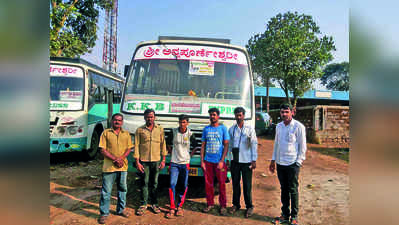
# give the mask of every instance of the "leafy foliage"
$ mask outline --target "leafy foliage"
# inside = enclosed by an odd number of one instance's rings
[[[97,37],[96,33],[97,29],[96,25],[98,20],[99,9],[111,9],[113,4],[113,0],[51,0],[50,9],[50,56],[77,57],[87,52],[90,52],[90,48],[94,47]]]
[[[288,12],[284,14],[278,14],[269,20],[265,33],[257,34],[250,38],[246,46],[251,58],[253,70],[262,75],[265,80],[269,77],[278,82],[285,93],[288,102],[291,103],[288,92],[292,93],[294,100],[294,107],[296,104],[297,98],[301,96],[310,88],[313,81],[321,77],[322,73],[321,68],[333,58],[331,52],[335,47],[332,37],[325,36],[319,37],[321,34],[320,29],[309,15]]]
[[[257,86],[265,86],[267,82],[266,78],[260,74],[256,73],[253,74],[254,78],[253,76],[254,84]],[[269,87],[275,87],[275,85],[273,83],[269,82]],[[270,82],[270,79],[269,80]]]
[[[348,91],[349,89],[349,63],[347,62],[344,62],[340,63],[335,63],[327,65],[323,71],[323,76],[321,77],[321,81],[324,86],[325,84],[327,88],[333,90],[344,91]]]

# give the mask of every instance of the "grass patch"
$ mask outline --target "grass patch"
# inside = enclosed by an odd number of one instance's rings
[[[349,155],[350,153],[349,148],[330,148],[315,147],[311,148],[312,151],[316,151],[322,154],[332,156],[339,159],[343,160],[348,163],[349,163]]]

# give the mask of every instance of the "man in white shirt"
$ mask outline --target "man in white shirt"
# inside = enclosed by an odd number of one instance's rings
[[[189,165],[191,157],[194,153],[194,151],[190,152],[190,143],[194,142],[195,138],[192,132],[188,127],[189,123],[189,117],[183,114],[179,116],[179,127],[172,130],[172,136],[169,137],[168,143],[173,142],[173,148],[171,156],[171,160],[169,168],[170,174],[170,186],[169,190],[170,204],[170,211],[166,214],[166,218],[172,218],[174,215],[179,216],[183,216],[183,211],[182,207],[186,196],[188,183]],[[183,182],[179,183],[183,186],[176,189],[178,182],[179,177]]]
[[[269,166],[269,170],[274,173],[277,163],[277,173],[281,189],[282,215],[277,219],[282,223],[288,222],[291,216],[291,224],[298,224],[298,179],[299,171],[303,161],[305,160],[306,149],[306,134],[304,125],[292,118],[293,113],[291,105],[287,104],[280,105],[280,115],[283,121],[276,126],[276,133],[272,160]],[[290,201],[291,203],[291,213],[290,210]]]
[[[252,177],[253,171],[256,167],[257,153],[257,139],[255,129],[251,125],[244,123],[245,111],[244,107],[238,107],[234,109],[235,118],[238,123],[229,128],[229,133],[231,140],[229,143],[229,156],[232,156],[230,168],[232,176],[233,192],[233,205],[230,211],[233,214],[240,209],[240,200],[241,190],[240,186],[241,176],[242,174],[244,199],[247,209],[245,215],[246,218],[250,217],[253,213],[252,194]]]

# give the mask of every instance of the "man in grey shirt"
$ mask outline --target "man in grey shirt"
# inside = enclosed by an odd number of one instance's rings
[[[304,125],[292,118],[293,115],[292,106],[288,104],[282,104],[280,107],[280,115],[283,121],[276,126],[276,132],[273,155],[269,168],[270,172],[274,173],[277,164],[277,173],[281,189],[282,215],[277,219],[282,223],[288,222],[291,216],[291,224],[298,224],[298,179],[299,171],[303,161],[304,161],[307,148],[306,145],[306,134]],[[291,213],[290,210],[290,201],[291,203]]]

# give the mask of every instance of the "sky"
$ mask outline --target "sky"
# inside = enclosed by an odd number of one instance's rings
[[[324,1],[306,0],[297,1],[289,0],[254,0],[250,1],[228,0],[211,1],[206,0],[198,1],[168,0],[160,1],[119,0],[118,17],[118,47],[117,51],[118,71],[123,73],[124,65],[129,64],[137,44],[142,41],[157,40],[159,36],[178,36],[220,38],[230,39],[232,44],[244,47],[250,38],[256,34],[264,32],[269,19],[280,13],[291,11],[311,15],[316,23],[320,28],[322,35],[332,36],[337,50],[333,52],[333,62],[349,61],[349,2],[345,0]],[[82,56],[87,60],[101,66],[103,41],[104,21],[104,16],[101,12],[98,25],[98,39],[92,53]]]

